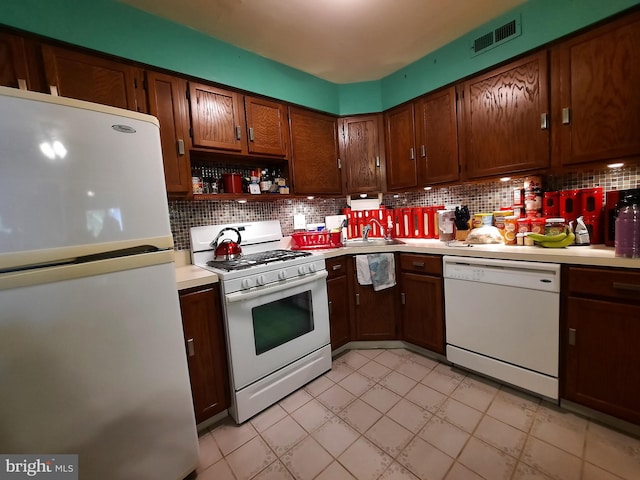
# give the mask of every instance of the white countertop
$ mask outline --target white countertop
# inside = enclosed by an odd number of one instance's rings
[[[470,246],[460,243],[449,245],[438,240],[402,239],[404,244],[384,246],[360,247],[346,247],[314,251],[323,253],[326,259],[343,255],[353,255],[380,252],[397,252],[445,255],[453,255],[488,258],[512,260],[520,260],[591,266],[602,266],[640,269],[640,259],[616,258],[614,248],[602,245],[584,246],[576,246],[558,249],[537,247],[510,246],[501,244],[479,245]],[[209,271],[190,264],[190,255],[187,250],[175,251],[176,274],[177,288],[181,290],[219,282],[217,275]]]

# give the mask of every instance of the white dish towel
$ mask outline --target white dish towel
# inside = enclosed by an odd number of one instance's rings
[[[377,291],[392,287],[396,284],[394,253],[376,253],[378,254],[356,255],[356,267],[358,282],[361,285],[372,285],[374,290]]]

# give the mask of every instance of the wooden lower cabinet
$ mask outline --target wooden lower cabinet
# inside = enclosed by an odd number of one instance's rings
[[[196,422],[199,423],[228,408],[230,403],[229,398],[229,387],[224,328],[221,311],[219,290],[217,285],[211,285],[206,287],[186,290],[180,292],[180,302],[190,378]]]
[[[352,340],[368,341],[381,340],[393,340],[398,339],[397,319],[398,291],[398,285],[376,292],[371,285],[359,285],[355,267],[356,256],[353,256],[353,265],[354,320],[355,324]]]
[[[339,257],[326,260],[326,267],[328,272],[327,283],[327,290],[329,305],[330,335],[332,351],[347,343],[351,340],[350,309],[349,301],[351,297],[348,293],[350,288],[349,263],[350,257]]]
[[[637,345],[640,338],[640,272],[627,270],[569,267],[563,273],[565,289],[561,330],[563,360],[562,383],[562,398],[640,425],[640,350]]]
[[[399,254],[400,272],[402,339],[408,342],[428,349],[437,353],[444,354],[445,350],[442,269],[442,260],[440,256],[412,254]]]

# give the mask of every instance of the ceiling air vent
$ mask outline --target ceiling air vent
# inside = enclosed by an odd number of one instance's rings
[[[482,35],[474,40],[471,47],[472,52],[472,56],[482,53],[514,38],[521,35],[521,27],[520,16],[511,20],[487,33]]]

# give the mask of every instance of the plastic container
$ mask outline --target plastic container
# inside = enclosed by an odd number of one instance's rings
[[[587,215],[596,215],[601,213],[603,205],[603,187],[596,187],[594,188],[588,188],[579,190],[580,200],[580,215],[586,216]]]
[[[544,234],[545,232],[546,219],[541,217],[536,217],[538,218],[531,218],[531,232],[540,234]]]
[[[520,233],[525,233],[531,231],[531,219],[527,218],[518,218],[517,221],[517,232]]]
[[[504,217],[504,238],[505,244],[510,245],[516,245],[516,238],[518,226],[518,218],[512,215]]]
[[[478,228],[484,225],[492,226],[493,222],[493,213],[477,213],[473,216],[473,220],[472,227],[474,228]]]
[[[444,242],[454,240],[455,238],[454,226],[455,212],[452,210],[438,210],[438,225],[439,239]]]
[[[565,218],[547,218],[545,226],[544,234],[549,235],[556,235],[564,232],[566,225]]]
[[[302,250],[325,249],[342,247],[343,245],[341,238],[342,232],[336,232],[334,233],[322,231],[324,232],[296,232],[291,235],[291,250]]]
[[[559,192],[545,192],[543,195],[543,215],[546,217],[558,217],[560,213],[559,208]]]
[[[240,173],[224,173],[222,176],[223,180],[224,190],[225,193],[242,193],[242,177]]]
[[[640,258],[640,195],[626,196],[621,203],[615,223],[615,257]]]
[[[564,190],[559,192],[559,215],[564,218],[568,222],[575,221],[580,214],[579,209],[579,190]]]

